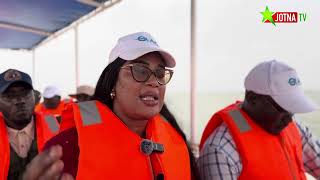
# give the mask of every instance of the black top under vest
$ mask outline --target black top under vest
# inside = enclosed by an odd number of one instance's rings
[[[28,163],[38,154],[38,150],[36,137],[36,129],[35,131],[35,136],[30,147],[28,154],[26,158],[22,158],[18,156],[18,155],[10,145],[10,165],[9,169],[8,176],[7,180],[22,180],[22,176]]]

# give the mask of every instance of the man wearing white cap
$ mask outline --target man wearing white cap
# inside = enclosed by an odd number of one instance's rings
[[[91,100],[93,93],[94,95],[94,90],[96,90],[92,87],[87,85],[80,85],[82,86],[78,86],[75,94],[70,94],[69,96],[76,99],[78,103],[79,102],[87,101]]]
[[[304,127],[295,121],[293,115],[296,113],[304,113],[311,112],[317,109],[317,106],[304,95],[299,77],[294,69],[283,63],[275,60],[261,63],[254,67],[247,76],[244,83],[246,91],[244,102],[239,101],[215,113],[204,130],[200,145],[200,156],[198,164],[202,179],[256,179],[260,180],[265,179],[306,179],[305,172],[309,173],[316,178],[320,178],[320,142],[312,138],[312,135],[308,128]]]
[[[54,115],[60,121],[61,114],[64,108],[65,104],[65,102],[63,101],[61,101],[61,93],[58,87],[50,85],[46,87],[43,93],[43,97],[44,99],[43,103],[38,104],[35,109],[36,112],[43,112]]]

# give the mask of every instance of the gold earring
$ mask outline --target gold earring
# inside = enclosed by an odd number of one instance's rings
[[[114,98],[116,95],[114,90],[112,90],[112,92],[110,94],[110,98],[113,99],[114,99]]]

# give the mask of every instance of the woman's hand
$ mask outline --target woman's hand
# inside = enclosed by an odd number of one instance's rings
[[[64,165],[61,159],[62,155],[62,147],[58,145],[54,146],[53,146],[49,149],[37,155],[27,166],[23,176],[23,180],[74,180],[74,178],[69,174],[62,174],[63,169]]]

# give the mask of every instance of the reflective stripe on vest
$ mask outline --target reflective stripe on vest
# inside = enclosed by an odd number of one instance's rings
[[[142,138],[130,130],[106,105],[96,101],[88,101],[86,102],[77,103],[72,106],[73,111],[67,111],[73,115],[78,135],[78,143],[80,151],[77,175],[77,180],[98,179],[118,179],[149,180],[163,172],[165,180],[190,180],[190,162],[187,147],[183,139],[169,123],[158,116],[149,119],[146,129],[146,138],[156,143],[162,144],[165,149],[163,153],[152,153],[149,157],[140,150]],[[71,116],[64,112],[63,117]]]
[[[51,115],[45,115],[44,120],[45,118],[46,123],[47,123],[49,128],[51,131],[51,132],[55,133],[59,131],[59,124],[58,126],[57,121],[55,117]]]
[[[86,101],[84,102],[78,103],[82,119],[82,122],[83,126],[87,126],[97,124],[103,123],[102,122],[99,112],[95,103],[95,101]]]
[[[253,179],[266,180],[275,179],[288,180],[292,180],[292,172],[300,180],[306,180],[302,158],[302,150],[301,137],[299,131],[294,122],[289,123],[287,127],[279,134],[275,135],[268,133],[262,128],[241,109],[241,102],[237,102],[230,105],[214,114],[207,125],[201,139],[202,147],[212,133],[223,123],[226,125],[234,142],[242,164],[241,175],[236,179],[243,180]],[[288,163],[288,159],[290,159],[291,164]]]
[[[232,117],[232,118],[234,122],[240,131],[242,133],[246,132],[250,130],[251,130],[251,128],[248,123],[239,110],[232,110],[227,113]]]

